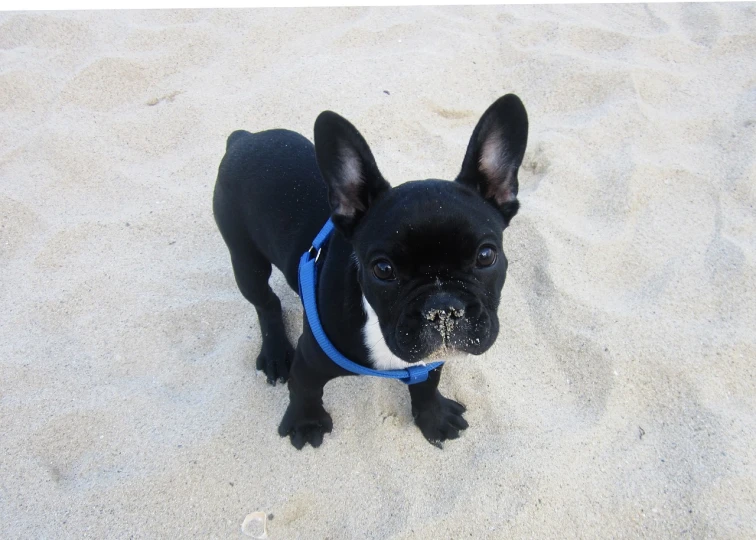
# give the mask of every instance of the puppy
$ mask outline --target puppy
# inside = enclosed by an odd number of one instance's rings
[[[324,387],[332,378],[352,374],[338,365],[322,350],[306,319],[295,350],[287,339],[280,300],[268,285],[272,264],[281,270],[291,288],[298,293],[298,265],[329,217],[336,229],[318,256],[317,310],[324,332],[341,354],[357,364],[379,370],[399,369],[460,353],[479,355],[490,349],[499,332],[497,312],[508,263],[502,249],[502,233],[519,209],[517,175],[526,148],[528,129],[527,111],[518,97],[509,93],[496,101],[484,113],[473,132],[456,181],[433,179],[407,182],[392,188],[381,174],[365,138],[345,119],[329,110],[320,114],[315,123],[313,144],[299,133],[278,129],[254,133],[235,131],[229,137],[216,182],[213,204],[215,220],[229,250],[236,282],[243,296],[256,307],[263,344],[256,363],[270,384],[288,381],[290,402],[278,429],[299,450],[307,443],[317,448],[333,423],[322,402]],[[468,427],[462,405],[441,395],[438,388],[442,367],[429,372],[426,381],[408,385],[414,420],[427,440],[438,447]]]

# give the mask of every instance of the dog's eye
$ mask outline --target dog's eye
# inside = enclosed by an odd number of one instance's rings
[[[488,267],[494,264],[496,260],[496,252],[494,248],[490,246],[483,246],[479,251],[476,262],[478,267]]]
[[[374,264],[373,269],[374,274],[378,279],[386,281],[395,279],[395,273],[392,265],[386,260],[380,260]]]

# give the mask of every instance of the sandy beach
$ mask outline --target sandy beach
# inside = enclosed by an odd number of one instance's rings
[[[271,539],[750,538],[756,534],[756,4],[698,4],[0,13],[0,481],[0,538],[245,538],[241,524],[250,512],[268,513],[267,534]],[[294,129],[311,139],[313,122],[321,110],[332,109],[355,123],[370,144],[382,173],[393,185],[419,178],[455,178],[474,124],[497,96],[519,94],[530,115],[530,138],[520,177],[521,211],[503,237],[510,270],[502,295],[500,340],[485,354],[448,362],[441,383],[442,392],[467,406],[470,429],[440,450],[427,443],[412,421],[407,390],[400,382],[351,377],[328,383],[324,400],[335,426],[319,449],[296,450],[275,431],[288,399],[285,386],[269,387],[253,367],[261,340],[255,313],[236,288],[226,248],[212,218],[211,196],[226,137],[234,130]],[[272,279],[294,342],[303,323],[299,300],[276,271]]]

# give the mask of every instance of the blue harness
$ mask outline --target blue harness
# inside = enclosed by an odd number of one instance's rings
[[[335,228],[330,218],[315,238],[310,249],[303,254],[299,262],[298,273],[300,296],[309,325],[317,342],[325,354],[335,363],[344,369],[355,374],[397,379],[407,384],[413,384],[426,381],[429,372],[441,366],[444,362],[435,362],[425,365],[414,365],[405,369],[385,370],[374,370],[358,364],[348,359],[339,352],[327,337],[319,319],[316,296],[317,282],[317,264],[323,247],[327,242]]]

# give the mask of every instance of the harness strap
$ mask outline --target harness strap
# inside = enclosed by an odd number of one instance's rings
[[[444,362],[435,362],[425,365],[414,365],[405,369],[387,370],[374,370],[356,363],[348,359],[340,353],[327,337],[319,318],[316,299],[318,264],[322,248],[327,242],[334,230],[334,226],[330,218],[315,238],[310,249],[303,254],[300,260],[298,271],[298,276],[300,296],[309,325],[317,342],[326,355],[339,366],[352,373],[400,380],[406,384],[415,384],[427,380],[429,372],[441,366]]]

